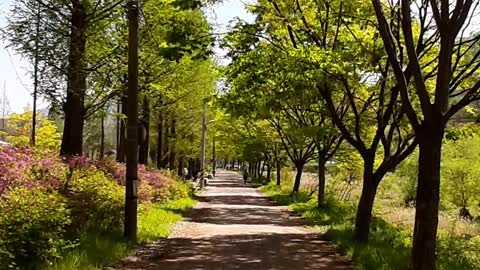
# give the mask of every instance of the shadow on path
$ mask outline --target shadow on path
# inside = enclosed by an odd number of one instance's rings
[[[303,226],[302,219],[292,214],[284,207],[276,206],[254,188],[244,186],[239,174],[228,172],[220,172],[216,180],[211,181],[207,189],[199,198],[199,203],[185,220],[176,225],[170,238],[162,240],[154,244],[145,246],[138,250],[135,256],[128,257],[117,269],[128,270],[152,269],[179,270],[210,270],[231,269],[254,270],[286,270],[303,269],[307,270],[352,269],[350,262],[337,255],[329,244],[321,240],[321,236],[314,231]]]

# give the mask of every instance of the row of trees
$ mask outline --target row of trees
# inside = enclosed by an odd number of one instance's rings
[[[4,36],[10,46],[33,63],[32,77],[38,69],[38,93],[51,103],[51,117],[56,115],[63,132],[60,152],[64,157],[86,154],[101,158],[110,150],[115,149],[117,161],[125,162],[127,100],[128,28],[125,1],[98,1],[20,0],[13,4]],[[180,169],[188,165],[193,168],[198,163],[201,123],[200,119],[203,102],[214,94],[216,74],[214,65],[210,57],[213,40],[210,26],[201,9],[213,1],[180,1],[142,1],[139,7],[140,22],[139,35],[139,133],[140,137],[139,162],[146,165],[151,161],[159,168]]]
[[[231,114],[246,122],[267,123],[274,133],[272,137],[260,139],[273,154],[279,141],[297,171],[293,193],[298,192],[304,164],[317,158],[319,166],[319,206],[323,202],[325,195],[325,162],[333,156],[344,140],[360,155],[363,164],[363,186],[357,210],[354,238],[363,243],[368,241],[373,205],[379,185],[387,172],[393,170],[418,147],[419,151],[415,225],[411,265],[413,269],[435,269],[435,254],[440,192],[440,167],[442,143],[446,126],[451,117],[480,96],[478,36],[470,27],[478,1],[468,0],[452,2],[446,1],[384,1],[300,0],[293,1],[273,0],[262,0],[250,8],[256,16],[255,23],[235,22],[231,32],[224,40],[224,47],[228,49],[232,62],[225,71],[230,89],[222,100]]]
[[[147,166],[150,160],[154,160],[158,168],[179,169],[179,174],[183,176],[183,168],[188,164],[193,174],[199,169],[197,156],[199,143],[200,110],[213,94],[215,89],[215,69],[210,57],[213,40],[210,27],[201,9],[208,1],[175,0],[152,1],[82,0],[61,1],[55,0],[22,0],[14,2],[4,36],[10,46],[33,63],[34,93],[34,105],[31,143],[35,146],[36,128],[37,124],[35,106],[38,93],[51,103],[51,114],[57,114],[62,121],[63,130],[60,153],[64,157],[80,156],[90,145],[83,146],[86,132],[98,134],[98,158],[103,159],[106,151],[106,127],[109,119],[116,119],[116,161],[126,162],[125,238],[136,243],[137,223],[138,162]],[[155,140],[151,135],[152,126],[157,134]],[[156,144],[156,148],[151,148],[151,142]]]

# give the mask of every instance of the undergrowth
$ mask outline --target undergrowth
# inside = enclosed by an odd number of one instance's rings
[[[123,239],[121,228],[117,230],[106,233],[101,233],[92,230],[82,232],[77,246],[63,255],[63,258],[52,265],[43,267],[42,270],[96,270],[114,263],[127,256],[133,247],[127,244]],[[196,202],[193,198],[184,198],[182,199],[140,207],[138,226],[138,241],[143,244],[152,242],[168,236],[173,225],[180,220],[185,213],[192,209]]]
[[[370,238],[368,245],[356,244],[353,240],[353,231],[356,207],[348,202],[340,202],[332,198],[328,198],[324,208],[318,208],[315,196],[310,200],[308,192],[303,191],[292,197],[288,182],[278,188],[273,182],[260,189],[279,204],[288,205],[290,209],[302,216],[309,225],[324,233],[325,239],[335,243],[340,253],[349,256],[352,260],[356,269],[367,270],[403,270],[409,268],[410,251],[412,246],[412,229],[389,223],[378,217],[372,219]],[[445,270],[475,270],[480,269],[480,236],[471,237],[459,236],[448,232],[440,231],[437,247],[437,261],[438,269]]]

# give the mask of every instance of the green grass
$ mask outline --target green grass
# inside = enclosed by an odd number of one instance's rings
[[[78,269],[93,270],[100,269],[100,267],[111,264],[127,256],[131,248],[123,240],[122,233],[119,231],[108,233],[99,233],[91,231],[87,231],[81,234],[79,241],[79,245],[66,253],[63,258],[54,265],[45,267],[42,269],[49,270],[74,270]]]
[[[289,186],[277,187],[272,183],[260,189],[279,204],[288,205],[290,209],[299,214],[306,220],[309,225],[324,233],[325,238],[335,243],[340,253],[348,255],[352,260],[356,269],[367,270],[403,270],[408,268],[412,243],[412,229],[391,224],[375,216],[372,221],[369,245],[359,245],[352,240],[356,206],[350,203],[339,202],[331,198],[328,199],[326,204],[322,209],[317,208],[317,202],[314,195],[311,200],[306,192],[301,192],[295,197],[290,196]],[[452,234],[440,232],[437,251],[438,255],[437,264],[440,270],[480,269],[480,236],[472,237],[460,237]]]
[[[128,245],[123,239],[121,230],[105,233],[101,233],[90,230],[82,233],[79,238],[78,245],[66,253],[62,259],[58,261],[55,265],[43,267],[44,270],[97,270],[117,262],[128,255],[133,247]],[[159,204],[152,205],[140,209],[138,224],[138,239],[139,243],[147,243],[155,241],[168,236],[173,225],[177,222],[181,220],[183,215],[189,211],[196,203],[195,199],[186,198]]]
[[[140,243],[147,243],[169,236],[172,225],[181,220],[183,215],[195,205],[195,200],[187,198],[151,206],[145,211],[140,213],[138,227],[138,239]]]

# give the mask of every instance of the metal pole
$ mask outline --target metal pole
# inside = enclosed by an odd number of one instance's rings
[[[213,135],[213,141],[212,158],[212,174],[215,178],[216,172],[216,146],[215,135]]]
[[[201,151],[200,170],[202,176],[203,176],[205,168],[206,142],[206,132],[207,126],[206,119],[207,103],[205,100],[203,106],[202,126],[202,130],[201,147]]]
[[[128,3],[128,26],[129,32],[128,49],[128,79],[127,120],[127,141],[126,182],[125,222],[124,235],[130,243],[136,243],[137,239],[137,231],[138,187],[138,19],[139,15],[138,4],[137,0],[130,0]]]

